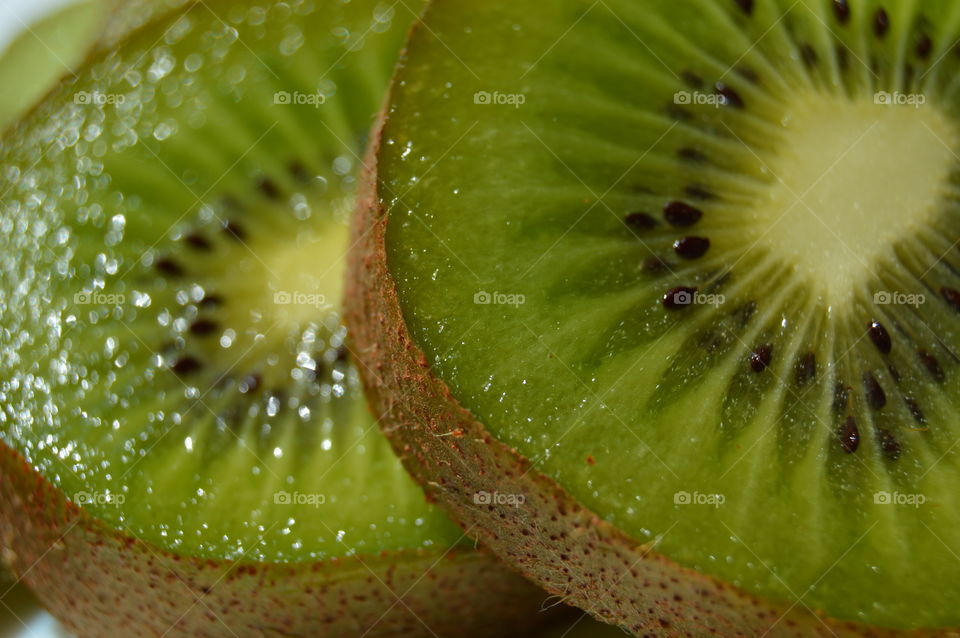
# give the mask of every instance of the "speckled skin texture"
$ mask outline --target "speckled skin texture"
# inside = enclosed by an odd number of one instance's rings
[[[556,615],[540,612],[546,595],[482,552],[462,549],[442,555],[442,550],[347,558],[300,565],[237,564],[180,557],[110,529],[64,498],[63,494],[29,466],[17,452],[0,443],[0,549],[6,562],[34,591],[47,608],[80,638],[131,636],[249,637],[292,636],[317,637],[401,636],[406,637],[521,636]]]
[[[459,523],[510,564],[563,600],[582,608],[600,620],[623,627],[638,636],[762,636],[776,638],[819,636],[960,636],[959,630],[899,633],[828,619],[798,603],[761,600],[739,589],[679,565],[625,535],[577,503],[570,494],[534,468],[528,460],[499,441],[458,402],[444,382],[433,375],[425,356],[406,328],[394,281],[389,271],[385,241],[388,215],[377,190],[377,133],[367,157],[363,188],[354,224],[347,293],[347,319],[355,355],[370,397],[385,429],[406,467],[438,502],[445,506]],[[474,495],[480,492],[523,495],[524,505],[475,504]]]

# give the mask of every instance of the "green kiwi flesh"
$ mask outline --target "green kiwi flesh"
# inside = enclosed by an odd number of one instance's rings
[[[957,51],[960,5],[947,1],[846,0],[757,1],[469,2],[437,0],[412,39],[383,120],[366,229],[380,233],[355,260],[352,327],[386,321],[381,337],[364,327],[356,350],[386,378],[366,380],[391,415],[386,430],[411,450],[407,462],[462,521],[481,522],[483,540],[554,592],[603,565],[605,547],[588,546],[589,560],[551,560],[541,520],[580,508],[593,513],[597,529],[762,600],[886,629],[960,626],[960,525],[958,435],[960,300]],[[468,494],[480,471],[445,472],[426,439],[456,428],[466,433],[456,452],[470,460],[477,436],[517,452],[514,464],[495,464],[505,485],[520,485],[518,476],[541,475],[566,496],[549,512],[504,501],[490,516]],[[435,383],[450,404],[402,395],[397,380]],[[532,549],[504,550],[507,527],[526,530]],[[598,605],[590,611],[646,631],[656,622],[630,624]],[[629,607],[633,584],[615,594],[596,593]],[[767,631],[787,631],[779,613],[761,622]],[[386,347],[397,331],[408,331],[410,343]],[[381,301],[395,292],[397,316]]]
[[[0,102],[0,130],[4,129],[44,96],[62,76],[75,73],[103,31],[109,6],[107,0],[86,0],[70,4],[30,25],[23,25],[24,30],[9,43],[0,55],[0,85],[5,88],[3,98]]]
[[[0,149],[0,282],[2,377],[0,381],[0,522],[4,557],[56,614],[81,635],[152,634],[174,629],[186,635],[315,635],[430,635],[432,631],[488,634],[536,622],[541,593],[476,549],[472,541],[431,504],[401,467],[369,411],[346,345],[339,309],[347,231],[363,146],[415,7],[368,2],[297,2],[196,3],[136,31],[116,47],[94,57],[9,131]]]

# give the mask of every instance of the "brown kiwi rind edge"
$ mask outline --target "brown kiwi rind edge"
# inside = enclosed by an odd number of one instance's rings
[[[290,564],[218,561],[176,555],[116,530],[85,512],[27,463],[19,453],[0,442],[0,540],[4,561],[33,590],[43,605],[73,633],[83,638],[162,635],[234,638],[246,636],[320,636],[333,637],[522,636],[557,616],[537,612],[546,597],[542,590],[522,581],[513,571],[481,551],[468,548],[416,550]]]
[[[378,150],[389,114],[389,97],[374,131],[365,161],[350,245],[345,312],[351,350],[374,410],[383,416],[380,423],[407,470],[458,523],[503,560],[568,604],[580,607],[602,622],[617,625],[639,636],[703,636],[789,638],[795,637],[878,638],[960,637],[960,628],[893,630],[833,619],[799,601],[776,601],[757,597],[735,586],[683,566],[654,551],[654,543],[639,543],[576,502],[572,495],[535,468],[531,461],[501,442],[458,401],[447,385],[432,373],[426,356],[409,333],[389,266],[386,241],[388,193],[381,193],[377,167]],[[474,496],[482,492],[523,495],[523,505],[476,504]]]

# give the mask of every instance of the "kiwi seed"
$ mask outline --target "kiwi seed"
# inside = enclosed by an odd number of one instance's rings
[[[212,249],[212,245],[207,238],[199,234],[191,233],[184,238],[185,243],[192,249],[203,252],[208,252]]]
[[[941,294],[948,304],[955,310],[960,311],[960,291],[947,287],[941,287]]]
[[[704,85],[704,81],[700,76],[693,72],[688,70],[685,70],[681,72],[680,76],[685,85],[689,88],[696,90],[702,89]]]
[[[875,35],[881,39],[885,37],[889,29],[890,25],[888,13],[885,9],[881,8],[875,13],[873,22]]]
[[[904,397],[904,401],[914,419],[917,423],[922,425],[926,424],[926,418],[921,408],[916,400],[911,397]]]
[[[687,227],[695,224],[702,218],[703,214],[701,210],[683,202],[678,201],[674,201],[667,204],[664,209],[664,214],[667,221],[671,226],[678,227]],[[960,293],[957,293],[958,304],[960,304]]]
[[[224,225],[224,233],[230,238],[239,241],[244,241],[246,238],[246,233],[243,227],[238,222],[231,220]]]
[[[173,259],[169,257],[164,257],[157,260],[155,264],[156,269],[162,274],[173,277],[179,277],[184,275],[183,268]]]
[[[921,349],[917,353],[920,360],[925,368],[937,383],[943,383],[946,378],[944,371],[936,357],[932,354],[925,350]]]
[[[798,386],[804,386],[816,377],[816,355],[812,352],[808,352],[800,357],[797,362],[795,372],[795,381]]]
[[[865,371],[862,378],[863,382],[865,395],[867,403],[872,409],[877,410],[881,409],[885,406],[887,401],[886,394],[873,372],[869,371]]]
[[[849,416],[840,428],[838,432],[838,436],[842,449],[846,452],[851,454],[855,452],[859,446],[860,436],[856,421],[853,416]]]
[[[638,231],[643,231],[652,229],[658,226],[659,222],[652,216],[647,213],[641,212],[635,212],[627,215],[624,221],[631,229]]]
[[[702,164],[707,162],[708,160],[707,156],[701,151],[695,148],[685,147],[678,150],[678,157],[683,160],[694,163]]]
[[[214,321],[207,319],[199,319],[192,323],[189,329],[191,334],[199,336],[208,336],[215,333],[219,328],[218,324]]]
[[[892,347],[892,342],[889,334],[882,324],[875,320],[870,323],[868,332],[871,340],[879,351],[884,354],[890,354]]]
[[[660,256],[650,256],[644,260],[642,270],[646,273],[654,275],[660,275],[670,270],[671,268],[668,262],[664,261]]]
[[[693,296],[697,294],[698,290],[696,287],[690,287],[680,286],[672,289],[665,294],[662,299],[662,303],[665,308],[669,310],[674,310],[688,307]]]
[[[881,430],[878,432],[881,449],[888,459],[894,461],[900,458],[902,450],[900,443],[894,435],[889,430]]]
[[[849,402],[849,396],[852,388],[841,381],[838,381],[834,387],[832,407],[833,411],[838,413],[846,410]]]
[[[842,24],[846,24],[850,18],[850,8],[847,0],[833,0],[834,11],[838,21]]]
[[[732,88],[723,82],[717,82],[715,86],[715,93],[723,98],[723,103],[726,105],[736,109],[743,109],[745,106],[744,102],[740,95]]]
[[[690,260],[700,258],[709,250],[710,244],[710,239],[696,236],[688,236],[676,240],[674,244],[674,249],[678,256],[684,259]]]
[[[754,349],[751,353],[749,359],[750,366],[753,371],[759,373],[767,369],[771,362],[772,358],[773,348],[772,344],[764,344]]]
[[[172,371],[179,376],[186,376],[197,372],[203,368],[203,365],[194,356],[186,355],[178,358],[175,363],[170,367]]]

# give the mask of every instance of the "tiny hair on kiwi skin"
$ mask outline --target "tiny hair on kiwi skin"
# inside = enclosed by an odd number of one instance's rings
[[[565,605],[544,605],[546,594],[487,553],[434,506],[401,467],[369,410],[345,337],[340,308],[344,257],[360,157],[417,2],[391,8],[374,0],[147,2],[125,4],[87,61],[7,131],[0,145],[0,353],[0,546],[2,562],[76,636],[486,636],[527,634],[567,615]]]
[[[554,595],[638,636],[948,636],[960,631],[960,521],[958,439],[960,435],[960,147],[960,4],[943,0],[729,0],[566,2],[434,0],[409,39],[371,148],[354,226],[347,292],[347,323],[363,380],[397,453],[418,481],[488,548]]]

